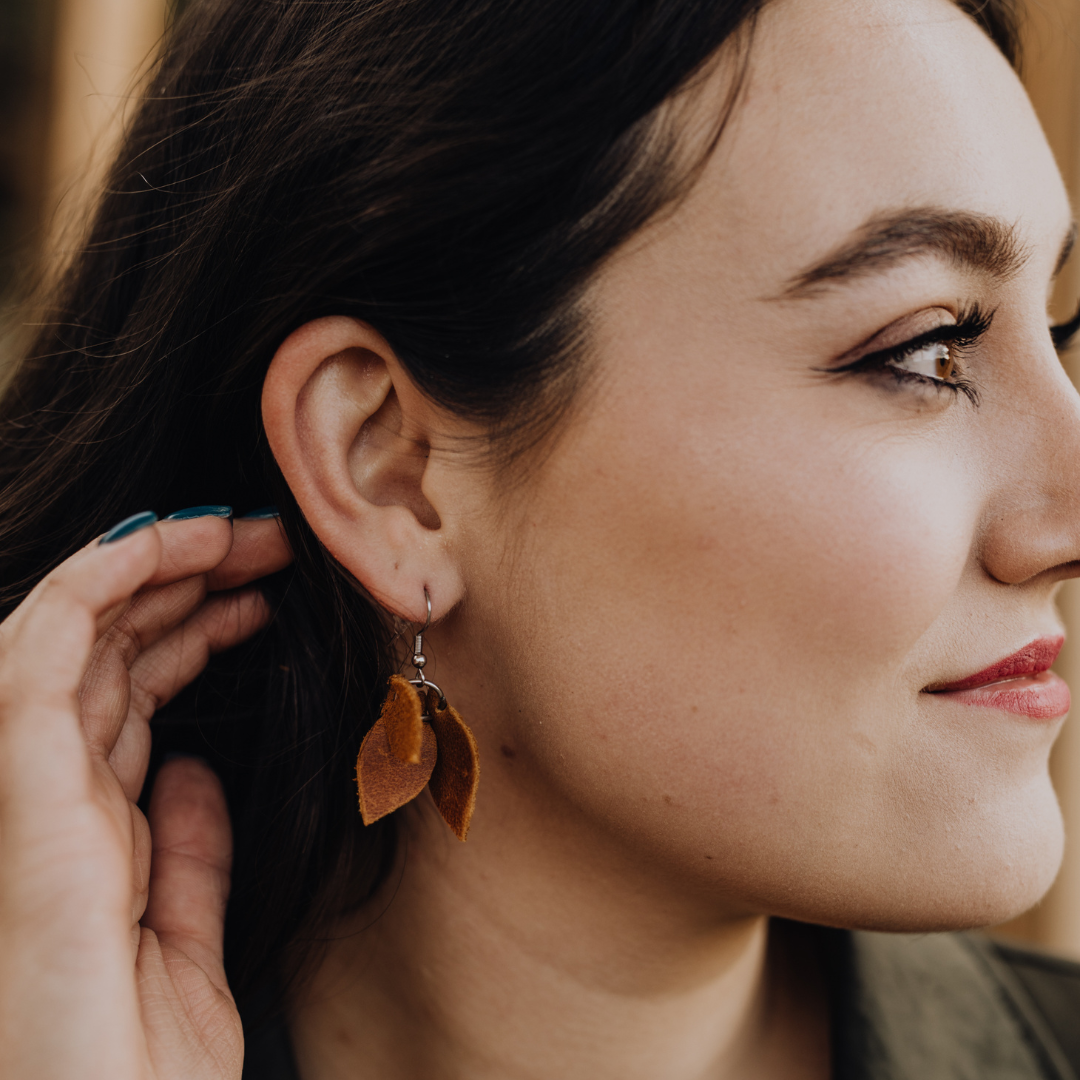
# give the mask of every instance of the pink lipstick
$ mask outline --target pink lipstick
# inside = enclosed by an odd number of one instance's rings
[[[936,695],[946,696],[964,704],[983,706],[1036,719],[1056,719],[1066,714],[1070,706],[1070,690],[1061,678],[1049,670],[1064,644],[1063,636],[1038,638],[1015,653],[996,662],[982,671],[952,683],[931,685],[927,691]]]

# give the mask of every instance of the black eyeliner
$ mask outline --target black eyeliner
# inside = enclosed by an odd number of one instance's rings
[[[864,364],[867,368],[906,356],[929,344],[942,343],[955,345],[960,348],[970,347],[978,342],[989,329],[995,313],[985,311],[976,304],[961,313],[956,323],[941,325],[896,345],[864,355],[842,367],[830,369],[839,372],[857,370]]]
[[[950,345],[960,352],[976,345],[990,328],[995,312],[985,310],[976,303],[961,310],[955,323],[943,324],[896,345],[867,354],[840,367],[828,369],[835,373],[859,372],[888,374],[899,383],[914,383],[948,389],[956,393],[962,393],[977,407],[980,396],[973,382],[961,376],[949,381],[930,377],[896,367],[896,363],[927,345],[941,343]]]

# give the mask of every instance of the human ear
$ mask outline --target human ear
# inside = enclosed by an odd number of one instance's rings
[[[419,393],[386,340],[367,323],[338,315],[314,320],[294,331],[278,349],[267,372],[262,395],[263,422],[272,452],[305,518],[329,552],[387,609],[417,623],[426,620],[425,588],[431,598],[433,617],[441,617],[463,597],[463,581],[449,545],[443,519],[440,494],[425,484],[434,407]]]

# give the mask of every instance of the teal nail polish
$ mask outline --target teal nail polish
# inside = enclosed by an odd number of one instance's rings
[[[252,511],[242,516],[244,520],[262,520],[278,518],[280,514],[276,506],[270,505]]]
[[[123,520],[114,526],[100,538],[99,544],[115,542],[157,522],[157,516],[152,510],[133,515]]]
[[[227,518],[232,518],[233,514],[232,507],[224,505],[200,505],[177,511],[168,515],[164,520],[188,520],[206,517]]]

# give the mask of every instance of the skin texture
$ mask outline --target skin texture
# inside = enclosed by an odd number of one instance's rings
[[[1046,766],[1059,723],[964,705],[925,688],[958,681],[1058,628],[1053,592],[1080,560],[1080,401],[1057,361],[1046,326],[1046,295],[1069,223],[1068,200],[1017,78],[984,35],[946,0],[775,0],[760,20],[744,97],[690,196],[611,260],[592,287],[593,378],[560,438],[513,478],[477,466],[472,429],[421,394],[376,329],[341,317],[309,323],[281,345],[264,383],[264,423],[278,463],[319,539],[391,611],[420,623],[428,588],[436,622],[425,639],[429,669],[479,740],[483,776],[468,844],[458,843],[423,796],[403,810],[400,861],[383,891],[341,930],[290,1017],[303,1080],[546,1078],[822,1078],[828,1075],[827,1020],[817,964],[781,916],[836,925],[918,931],[990,924],[1026,908],[1048,887],[1060,857],[1061,825]],[[248,583],[289,560],[275,522],[166,522],[107,547],[90,546],[54,572],[0,629],[0,1075],[41,1080],[240,1077],[240,1032],[219,959],[231,848],[221,788],[197,761],[170,762],[157,782],[148,825],[132,802],[145,774],[150,713],[201,669],[207,653],[255,632],[267,613]],[[847,248],[871,220],[911,211],[994,219],[1015,230],[1016,265],[1000,274],[923,250],[810,285],[805,272]],[[976,303],[994,316],[981,342],[956,353],[980,400],[882,371],[838,371],[862,355],[948,322]],[[721,69],[688,110],[688,139],[706,130],[726,73]]]

